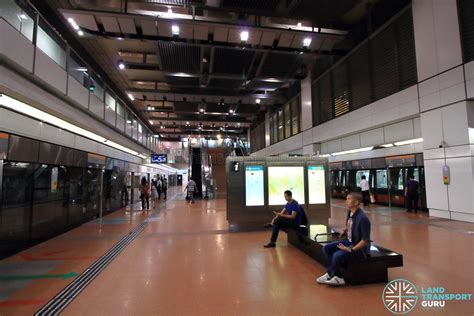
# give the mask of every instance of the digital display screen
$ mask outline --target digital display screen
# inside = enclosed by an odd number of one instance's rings
[[[264,166],[245,166],[245,177],[246,199],[246,206],[264,206]]]
[[[151,163],[167,163],[167,155],[165,154],[151,154]]]
[[[309,200],[309,204],[325,204],[326,202],[325,174],[324,166],[308,166],[308,182]]]
[[[284,197],[284,191],[288,190],[292,191],[293,198],[300,204],[305,204],[305,199],[304,194],[305,190],[304,183],[304,168],[298,166],[296,167],[268,167],[268,181],[269,201],[269,205],[282,205],[286,204]]]

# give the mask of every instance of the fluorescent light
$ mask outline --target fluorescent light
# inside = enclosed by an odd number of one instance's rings
[[[179,36],[179,30],[180,32],[179,26],[175,25],[172,25],[172,34],[177,36],[178,34]]]
[[[234,112],[234,110],[230,109],[229,112],[231,114],[235,113]]]
[[[76,33],[80,36],[83,36],[84,35],[83,31],[80,30]]]
[[[175,73],[174,76],[179,77],[191,77],[191,76],[190,74],[182,73]]]
[[[68,17],[68,22],[70,23],[74,30],[78,31],[79,30],[79,26],[77,24],[74,20],[74,19],[70,17],[69,19]]]
[[[394,144],[390,143],[386,144],[381,145],[381,147],[388,148],[394,147]]]
[[[409,140],[407,140],[393,143],[396,145],[394,146],[399,146],[411,144],[419,143],[423,142],[423,138],[418,138]]]
[[[135,100],[134,96],[130,93],[127,94],[130,100],[133,101]]]
[[[189,125],[191,123],[188,121],[187,120],[186,125]]]
[[[303,42],[303,46],[305,47],[309,47],[312,41],[312,39],[310,38],[304,38]]]
[[[256,101],[257,104],[260,104],[261,100],[262,99],[257,98]]]
[[[151,121],[149,121],[151,125],[154,125],[154,122],[150,120]]]
[[[27,15],[23,13],[19,15],[19,18],[23,20],[26,20],[27,19]]]
[[[333,153],[330,155],[335,156],[347,154],[362,152],[369,151],[373,149],[374,148],[372,145],[371,147],[367,147],[356,149],[339,152]]]
[[[322,154],[317,157],[323,158],[327,158],[331,156],[330,154]]]
[[[298,22],[297,27],[301,27],[302,25],[302,23],[300,22]]]
[[[273,82],[277,83],[282,81],[275,78],[269,78],[262,81],[269,82]]]
[[[242,31],[240,34],[241,41],[247,42],[246,41],[248,40],[249,36],[249,32],[247,31]]]
[[[173,12],[171,8],[168,8],[168,14],[173,14]]]

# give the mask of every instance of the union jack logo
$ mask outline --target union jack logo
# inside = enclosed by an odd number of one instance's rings
[[[398,279],[390,282],[386,285],[383,291],[382,295],[382,299],[386,308],[391,312],[395,314],[406,314],[413,310],[417,303],[418,299],[417,289],[415,285],[408,281],[403,279]]]

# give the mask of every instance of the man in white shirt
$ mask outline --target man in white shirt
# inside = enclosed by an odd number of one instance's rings
[[[359,185],[361,189],[363,203],[364,207],[368,207],[370,204],[370,189],[369,184],[367,180],[365,175],[362,175],[361,180]]]
[[[194,203],[194,193],[197,192],[198,192],[197,187],[197,185],[193,179],[190,179],[188,182],[187,186],[186,186],[185,190],[187,190],[187,194],[189,198],[189,202],[192,203]]]

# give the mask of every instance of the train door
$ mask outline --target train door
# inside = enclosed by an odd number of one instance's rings
[[[357,170],[355,176],[355,186],[357,189],[357,191],[361,191],[360,184],[361,179],[362,181],[362,176],[365,176],[366,179],[369,183],[370,185],[370,171],[368,170]]]
[[[388,205],[389,204],[388,191],[388,182],[389,184],[387,169],[378,169],[376,170],[375,171],[375,183],[373,187],[373,191],[375,196],[376,203]]]
[[[418,208],[422,210],[427,210],[426,201],[426,191],[425,186],[424,171],[424,167],[409,167],[411,168],[407,168],[407,175],[406,173],[407,178],[406,179],[410,176],[413,176],[415,181],[419,182],[419,201]]]
[[[389,169],[389,178],[390,184],[389,188],[390,190],[389,194],[390,198],[390,206],[405,207],[405,199],[404,192],[405,184],[407,173],[407,168],[395,167]]]

